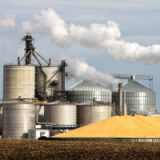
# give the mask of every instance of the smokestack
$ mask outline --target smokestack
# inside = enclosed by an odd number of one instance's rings
[[[25,57],[25,65],[27,65],[31,64],[31,59],[32,53],[34,50],[35,49],[32,42],[34,40],[31,35],[27,34],[22,40],[24,40],[26,45],[25,52],[26,50]]]
[[[17,58],[18,64],[19,66],[20,64],[20,57]]]
[[[132,75],[131,78],[131,80],[135,80],[135,75]]]
[[[127,110],[126,97],[126,91],[124,91],[123,94],[123,106],[122,115],[126,115],[127,114]]]
[[[125,102],[123,105],[123,115],[127,115],[127,104]]]
[[[63,61],[62,59],[60,69],[62,73],[62,89],[64,92],[65,88],[65,68],[67,65],[67,64],[64,59]]]
[[[48,65],[50,68],[51,64],[51,59],[49,59],[49,63]]]
[[[119,94],[119,116],[123,115],[122,114],[122,83],[120,83],[118,84]]]

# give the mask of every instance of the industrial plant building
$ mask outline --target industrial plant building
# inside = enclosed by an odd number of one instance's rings
[[[18,58],[18,65],[4,65],[3,74],[3,100],[0,106],[0,132],[3,138],[26,138],[34,136],[28,134],[32,134],[32,130],[38,130],[39,136],[43,136],[44,130],[49,130],[51,136],[53,135],[65,132],[92,123],[117,115],[125,115],[127,114],[131,115],[139,114],[148,115],[148,113],[157,113],[156,106],[156,93],[152,90],[135,81],[140,77],[136,75],[134,79],[132,75],[122,76],[118,76],[112,75],[116,78],[130,79],[125,84],[119,84],[118,88],[114,89],[108,88],[108,89],[101,85],[88,80],[82,80],[65,90],[65,68],[67,65],[64,59],[58,66],[51,66],[51,59],[48,61],[43,58],[39,53],[35,51],[35,47],[33,45],[33,39],[31,35],[26,35],[23,39],[26,45],[24,57],[22,59]],[[32,55],[37,61],[39,65],[31,65],[31,59]],[[25,61],[25,65],[20,65],[24,59]],[[41,59],[47,65],[42,65]],[[153,76],[152,79],[148,79],[153,82]],[[40,132],[41,128],[43,132]]]

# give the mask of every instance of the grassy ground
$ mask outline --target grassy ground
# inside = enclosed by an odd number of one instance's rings
[[[160,159],[160,143],[140,143],[126,142],[120,143],[113,142],[115,143],[101,142],[62,142],[56,141],[24,140],[4,139],[0,139],[0,160],[3,159],[24,159],[22,160],[29,159],[35,159],[33,160],[40,159],[44,160],[49,159],[61,159],[66,160],[71,159],[75,160],[78,159],[91,159],[95,160],[100,159],[110,159],[108,160],[115,159],[119,160],[128,159],[137,159],[139,160],[144,159],[142,160],[147,159],[145,160],[151,159],[155,160]]]

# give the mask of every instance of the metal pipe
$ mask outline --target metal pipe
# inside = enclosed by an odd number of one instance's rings
[[[44,76],[45,81],[44,79],[44,85],[41,87],[40,88],[44,87],[44,99],[46,99],[46,94],[45,96],[46,90],[46,79],[47,77],[45,73],[42,68],[42,66],[36,55],[33,53],[35,52],[32,53],[33,55],[36,59],[40,66],[40,69]]]
[[[32,53],[33,55],[36,59],[40,66],[42,65],[35,54],[33,53],[35,52]]]
[[[123,104],[122,115],[126,115],[126,91],[124,91],[123,94]]]
[[[115,116],[115,101],[113,104],[113,116]]]
[[[19,65],[23,59],[27,56],[28,56],[28,55],[30,51],[30,49],[23,57],[19,62]]]
[[[36,124],[41,125],[49,125],[50,127],[49,128],[51,133],[52,127],[53,123],[55,125],[60,125],[58,123],[46,122],[40,122],[38,121],[38,117],[40,109],[38,111],[38,102],[37,98],[22,98],[18,99],[5,99],[6,100],[36,100]],[[0,101],[4,101],[4,99],[1,99],[0,100]]]
[[[60,125],[58,123],[44,122],[39,122],[38,120],[38,116],[40,109],[38,112],[38,102],[37,98],[22,98],[20,99],[27,100],[36,100],[36,124],[41,125],[50,125],[50,130],[52,126],[52,124]]]
[[[49,65],[49,64],[39,53],[34,50],[35,53],[43,60]]]
[[[50,68],[51,64],[51,59],[49,59],[49,63],[48,65]]]
[[[17,58],[18,64],[19,66],[20,64],[20,57]]]
[[[47,77],[44,71],[43,70],[41,65],[40,64],[40,69],[44,76],[44,85],[41,87],[44,87],[44,99],[46,99],[46,81]]]
[[[36,124],[41,125],[49,125],[50,134],[52,131],[52,126],[53,124],[60,125],[58,123],[46,122],[40,122],[39,123],[38,118],[39,113],[41,106],[38,111],[38,104],[37,102],[36,109]]]
[[[38,112],[38,102],[37,98],[20,98],[21,101],[21,99],[26,100],[36,100],[36,124],[41,125],[50,125],[50,131],[51,133],[52,125],[53,124],[60,125],[58,123],[44,122],[40,122],[38,121],[38,117],[40,109],[39,110]]]
[[[119,95],[119,116],[123,115],[122,114],[122,83],[120,83],[119,82],[118,87],[119,93],[118,91]]]
[[[67,65],[65,61],[66,60],[62,60],[61,62],[60,69],[62,76],[62,90],[65,90],[65,66]]]
[[[124,97],[123,95],[124,98],[123,103],[126,103],[126,91],[124,89]]]
[[[0,99],[0,101],[15,100],[35,100],[35,98],[19,98],[15,99]]]
[[[124,103],[123,110],[123,115],[127,115],[127,105],[128,104]]]

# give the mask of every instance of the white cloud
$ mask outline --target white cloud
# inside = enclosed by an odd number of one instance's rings
[[[17,56],[22,58],[24,55],[24,48],[20,48],[19,50],[18,48],[17,55]]]
[[[6,30],[10,29],[8,28],[10,27],[14,28],[16,26],[15,22],[16,16],[12,14],[13,15],[8,15],[1,17],[0,18],[0,29]]]

